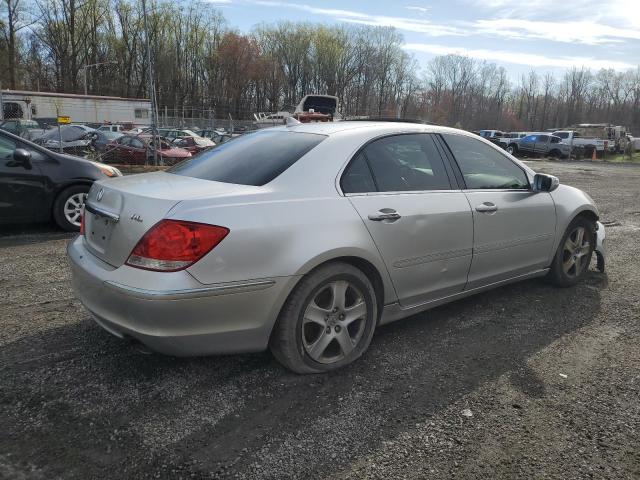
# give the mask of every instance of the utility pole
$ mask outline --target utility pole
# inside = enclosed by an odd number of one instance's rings
[[[157,106],[152,65],[152,58],[151,53],[146,4],[146,0],[142,0],[142,5],[145,35],[145,41],[147,52],[148,89],[151,105],[151,123],[153,152],[153,161],[154,165],[158,165],[158,157],[157,153],[160,146],[157,128]]]

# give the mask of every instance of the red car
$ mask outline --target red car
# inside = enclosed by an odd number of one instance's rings
[[[103,156],[105,160],[113,163],[142,165],[147,164],[152,164],[154,155],[154,147],[151,135],[124,135],[110,142],[106,145]],[[158,161],[166,165],[171,165],[190,157],[191,153],[187,150],[174,146],[161,137],[160,142],[160,147],[157,151]]]
[[[182,148],[188,151],[193,155],[211,148],[216,144],[208,139],[190,136],[184,136],[176,138],[172,141],[172,145],[176,147]]]

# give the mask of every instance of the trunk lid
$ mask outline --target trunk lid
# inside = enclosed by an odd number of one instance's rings
[[[224,196],[243,191],[246,186],[216,182],[162,172],[154,172],[104,180],[94,183],[87,197],[85,205],[85,242],[90,252],[113,267],[119,267],[124,263],[139,240],[152,226],[165,217],[180,201],[213,196]]]

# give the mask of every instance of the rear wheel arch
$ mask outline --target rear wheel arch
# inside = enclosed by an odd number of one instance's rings
[[[360,257],[352,256],[346,256],[344,257],[339,257],[328,262],[340,262],[350,264],[364,273],[372,284],[375,290],[378,307],[378,317],[377,321],[379,322],[384,304],[384,296],[385,292],[384,283],[381,275],[377,268],[370,262]]]
[[[333,263],[346,263],[360,270],[369,280],[373,285],[378,306],[378,317],[377,321],[379,322],[384,304],[384,297],[386,290],[383,278],[378,268],[370,261],[358,256],[352,255],[346,255],[344,256],[339,256],[319,262],[305,272],[294,285],[287,298],[293,293],[298,285],[303,279],[317,270]]]
[[[270,334],[268,345],[275,358],[284,366],[297,373],[321,373],[345,366],[359,358],[367,349],[380,318],[380,301],[382,279],[378,278],[375,267],[363,258],[344,256],[332,258],[317,265],[308,271],[296,281],[283,304]],[[353,344],[351,349],[343,350],[343,342],[329,335],[337,335],[340,330],[340,322],[336,326],[333,334],[334,323],[328,323],[320,330],[320,336],[328,338],[330,343],[320,341],[322,355],[338,342],[344,357],[326,362],[316,358],[305,341],[309,341],[304,325],[303,315],[310,302],[318,292],[323,292],[329,283],[335,281],[350,285],[362,294],[361,298],[367,305],[364,316],[359,321],[365,323],[359,327],[364,329]],[[344,310],[339,319],[326,317],[325,322],[338,322],[343,320],[346,312]],[[346,333],[349,329],[346,324],[341,326]],[[317,319],[306,323],[320,323]],[[332,312],[341,312],[337,306]],[[318,342],[312,342],[314,350]],[[343,309],[346,302],[343,298]],[[369,270],[369,275],[364,270]],[[328,308],[322,304],[322,308]]]

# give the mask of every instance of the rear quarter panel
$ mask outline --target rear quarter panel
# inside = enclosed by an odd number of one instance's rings
[[[237,203],[213,206],[197,201],[180,203],[171,213],[170,217],[224,226],[230,229],[228,236],[212,251],[188,270],[198,281],[206,284],[254,279],[304,275],[320,264],[339,257],[354,256],[369,261],[382,276],[385,293],[385,304],[397,300],[387,272],[374,243],[362,221],[346,198],[335,195],[328,197],[287,199],[261,202]]]

